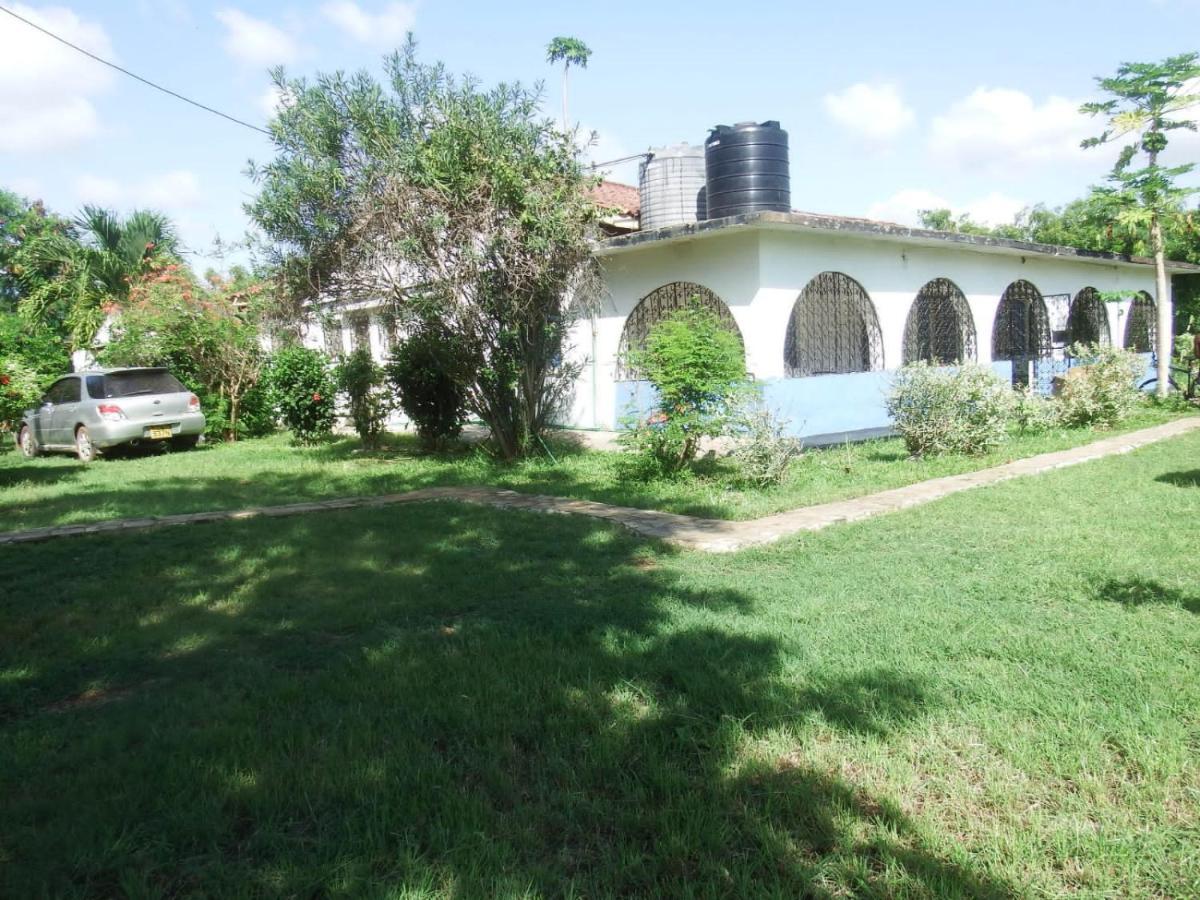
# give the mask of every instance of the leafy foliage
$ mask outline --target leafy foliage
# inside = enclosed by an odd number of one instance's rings
[[[395,396],[386,383],[384,369],[375,362],[369,350],[359,347],[338,367],[337,376],[340,388],[347,396],[351,421],[364,446],[372,449],[378,447],[382,436],[385,432],[388,419],[395,407]]]
[[[216,277],[207,288],[200,286],[186,267],[174,262],[149,269],[131,284],[128,298],[117,311],[110,340],[98,355],[106,365],[165,366],[200,397],[210,436],[233,440],[239,437],[266,433],[274,426],[264,394],[257,385],[264,360],[253,312],[253,301],[262,288],[255,283],[240,289]]]
[[[1110,427],[1125,419],[1142,404],[1144,397],[1136,384],[1143,371],[1143,362],[1138,355],[1109,346],[1076,344],[1069,349],[1070,354],[1085,363],[1070,370],[1064,379],[1057,400],[1060,420],[1065,424],[1076,426],[1088,425]]]
[[[727,436],[734,430],[738,409],[748,388],[742,344],[712,312],[697,303],[668,316],[651,328],[644,348],[631,353],[631,364],[657,391],[657,410],[646,419],[634,422],[622,435],[622,442],[647,463],[649,472],[673,475],[685,469],[694,461],[701,439]]]
[[[441,447],[460,436],[465,419],[466,394],[463,385],[463,373],[469,362],[453,335],[435,323],[425,323],[410,332],[396,347],[387,368],[388,377],[398,393],[400,405],[406,415],[414,424],[418,434],[427,447]]]
[[[756,487],[764,487],[781,483],[786,476],[792,461],[800,455],[803,446],[799,440],[786,434],[787,422],[781,419],[762,403],[761,398],[755,397],[741,410],[737,430],[738,441],[730,455],[745,482]]]
[[[17,355],[0,356],[0,436],[14,430],[24,411],[37,405],[44,386],[44,380],[39,373]],[[7,450],[11,444],[6,440],[0,440],[0,450]]]
[[[592,295],[588,276],[594,269],[588,239],[599,215],[585,194],[593,180],[583,174],[574,142],[541,117],[541,93],[510,84],[484,90],[472,81],[454,79],[440,66],[419,63],[412,42],[387,60],[388,85],[379,85],[369,74],[320,76],[316,81],[276,79],[289,101],[271,124],[278,154],[272,163],[251,169],[262,190],[248,211],[274,242],[274,258],[302,298],[389,297],[399,320],[408,327],[436,320],[455,333],[472,361],[465,387],[469,409],[488,425],[500,454],[508,459],[526,453],[558,413],[579,367],[565,362],[564,336]]]
[[[326,357],[317,351],[297,346],[281,348],[272,355],[263,374],[269,401],[283,423],[300,443],[313,443],[328,435],[333,429],[337,384]]]
[[[1013,404],[1013,394],[1010,386],[985,367],[969,364],[950,369],[933,366],[921,360],[903,367],[897,371],[887,402],[888,411],[909,452],[915,456],[955,453],[980,454],[995,448],[1005,440]]]

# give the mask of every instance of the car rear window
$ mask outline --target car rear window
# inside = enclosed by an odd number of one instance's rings
[[[89,394],[95,399],[107,399],[156,394],[185,392],[186,388],[170,373],[162,370],[151,370],[147,371],[130,371],[109,373],[102,376],[91,376],[87,378]]]

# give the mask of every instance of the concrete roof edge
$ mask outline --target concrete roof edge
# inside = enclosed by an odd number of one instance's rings
[[[1153,266],[1153,259],[996,237],[939,231],[848,217],[798,212],[761,212],[674,226],[647,232],[639,232],[606,239],[597,245],[597,255],[606,256],[659,243],[670,243],[709,236],[721,232],[747,229],[796,230],[872,238],[925,245],[951,245],[982,252],[1018,253],[1093,263],[1107,263],[1137,266]],[[1167,261],[1167,270],[1175,274],[1200,273],[1200,265],[1176,261]]]

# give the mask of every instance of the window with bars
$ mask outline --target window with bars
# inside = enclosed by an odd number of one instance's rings
[[[368,315],[359,313],[351,315],[348,320],[351,340],[351,351],[357,351],[361,349],[371,352],[370,333],[370,319]]]
[[[993,323],[992,346],[992,359],[1013,361],[1013,384],[1026,385],[1029,381],[1029,362],[1050,357],[1052,353],[1052,338],[1048,312],[1041,294],[1033,284],[1023,279],[1010,284],[1003,294]]]
[[[936,364],[949,364],[976,360],[976,336],[972,316],[964,294],[955,283],[945,278],[937,278],[926,284],[919,292],[908,315],[903,340],[903,360],[905,364],[922,360]]]
[[[1148,293],[1141,292],[1134,297],[1128,313],[1124,336],[1124,347],[1129,350],[1145,353],[1154,351],[1156,342],[1156,304]]]
[[[1107,345],[1112,344],[1105,305],[1098,291],[1091,287],[1085,287],[1076,295],[1070,307],[1067,321],[1068,343],[1098,344]]]
[[[784,358],[787,377],[804,377],[814,375],[871,371],[883,369],[882,335],[875,309],[865,289],[851,277],[839,272],[823,272],[813,278],[798,297],[793,307],[785,339]]]
[[[322,321],[321,325],[326,354],[335,359],[339,358],[343,355],[344,349],[341,324],[338,320],[330,318]]]
[[[726,304],[712,291],[698,284],[687,282],[674,282],[658,288],[642,298],[626,320],[619,343],[616,378],[621,381],[630,381],[639,379],[639,373],[628,363],[631,351],[644,349],[647,338],[653,326],[675,312],[694,304],[698,304],[716,315],[724,327],[737,336],[744,349],[744,341],[731,312]]]

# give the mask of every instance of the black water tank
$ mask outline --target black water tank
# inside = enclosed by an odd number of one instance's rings
[[[717,126],[711,130],[705,145],[707,216],[712,219],[765,211],[791,212],[787,132],[782,129],[776,120],[760,123],[747,122],[729,126]]]

